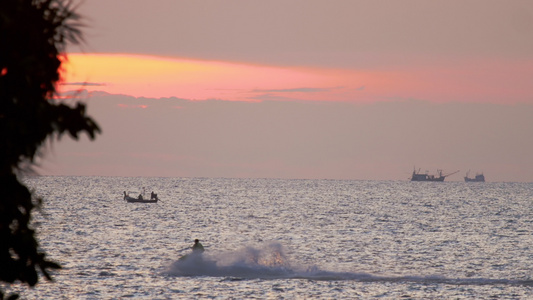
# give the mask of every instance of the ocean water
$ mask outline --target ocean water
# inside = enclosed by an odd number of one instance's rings
[[[51,258],[62,265],[63,269],[53,272],[54,282],[41,281],[33,290],[15,284],[6,290],[18,292],[26,299],[119,299],[128,298],[151,299],[344,299],[348,298],[411,299],[470,299],[475,298],[522,299],[533,298],[533,183],[494,183],[310,180],[110,177],[69,177],[39,176],[24,179],[46,203],[34,219],[41,246]],[[123,190],[135,195],[143,188],[158,193],[160,200],[157,204],[127,203],[123,200]],[[177,259],[188,254],[195,238],[200,239],[206,250],[202,256],[189,256],[184,260]]]

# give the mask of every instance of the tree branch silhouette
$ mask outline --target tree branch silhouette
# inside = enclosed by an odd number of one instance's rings
[[[21,282],[33,286],[39,282],[39,271],[46,279],[51,280],[50,270],[60,268],[59,264],[49,260],[39,247],[31,221],[33,211],[40,206],[43,200],[34,196],[19,178],[23,173],[31,172],[36,158],[42,155],[42,148],[45,141],[67,133],[76,140],[83,131],[93,140],[100,131],[99,125],[86,113],[85,105],[78,101],[72,106],[59,102],[56,87],[60,79],[60,68],[67,43],[78,43],[83,40],[80,28],[80,16],[75,12],[71,1],[53,0],[1,0],[0,5],[0,185],[1,189],[0,200],[0,280],[8,283]],[[8,297],[0,290],[0,299]],[[19,295],[11,295],[6,299],[16,299]]]

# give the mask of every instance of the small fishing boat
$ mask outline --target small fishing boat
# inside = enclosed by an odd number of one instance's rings
[[[469,170],[466,174],[466,176],[464,178],[465,182],[485,182],[485,178],[483,173],[477,173],[474,178],[470,178],[469,175]]]
[[[454,174],[458,173],[460,171],[455,171],[455,172],[444,175],[442,174],[442,170],[437,170],[437,172],[438,176],[434,175],[429,175],[426,170],[426,173],[420,173],[420,169],[419,168],[418,173],[415,168],[412,174],[411,181],[435,181],[440,182],[444,181],[445,178]]]
[[[152,192],[152,196],[151,199],[144,199],[140,194],[138,198],[136,198],[130,197],[124,190],[124,200],[125,200],[130,203],[157,203],[159,199],[158,200],[157,194],[154,194]],[[155,197],[153,196],[155,195]]]

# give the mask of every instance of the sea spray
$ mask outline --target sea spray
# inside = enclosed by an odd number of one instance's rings
[[[285,255],[281,244],[272,242],[256,247],[248,246],[232,251],[227,252],[193,253],[187,255],[172,263],[165,273],[175,276],[216,276],[246,278],[286,278],[295,273],[291,268],[288,260]]]
[[[448,278],[440,275],[420,276],[413,275],[409,276],[391,276],[377,275],[361,272],[347,272],[324,270],[315,265],[305,266],[294,262],[290,263],[281,244],[276,242],[270,242],[255,246],[246,246],[234,251],[207,253],[191,253],[183,256],[172,264],[165,273],[171,276],[200,276],[225,277],[243,279],[302,279],[322,281],[349,281],[399,283],[399,282],[425,284],[481,285],[498,285],[533,286],[533,280],[515,280],[480,278]]]

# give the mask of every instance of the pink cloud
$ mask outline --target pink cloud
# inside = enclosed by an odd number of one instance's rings
[[[134,105],[128,104],[120,103],[116,105],[121,108],[141,108],[143,109],[148,108],[148,105]]]

